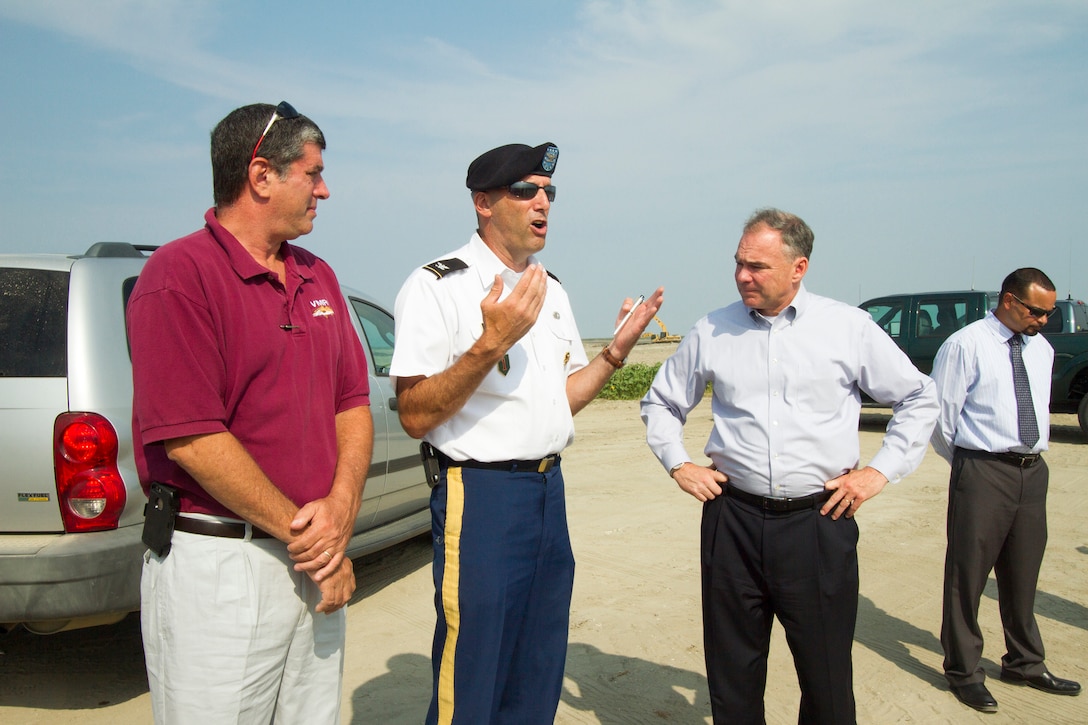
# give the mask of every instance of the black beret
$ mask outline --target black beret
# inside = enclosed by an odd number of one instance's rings
[[[551,177],[556,167],[558,156],[558,148],[550,141],[533,148],[523,144],[509,144],[488,151],[475,159],[469,166],[466,179],[466,186],[473,191],[483,191],[505,187],[517,182],[530,175],[541,175]]]

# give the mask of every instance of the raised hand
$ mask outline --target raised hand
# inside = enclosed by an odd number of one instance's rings
[[[484,336],[499,355],[503,354],[527,333],[535,323],[545,300],[547,288],[547,275],[543,267],[535,264],[528,267],[515,287],[505,299],[499,301],[504,285],[501,277],[497,275],[489,293],[481,303],[484,325]]]
[[[664,288],[660,287],[639,306],[635,308],[631,316],[616,334],[609,347],[614,355],[619,358],[624,359],[637,342],[642,333],[660,308],[663,302]],[[616,322],[617,326],[634,304],[634,300],[629,298],[624,301],[617,316]]]

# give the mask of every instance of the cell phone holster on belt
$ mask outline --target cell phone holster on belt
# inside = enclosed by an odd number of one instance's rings
[[[436,450],[432,445],[425,441],[420,443],[420,450],[421,458],[427,484],[432,488],[439,482],[441,469]]]
[[[142,541],[149,549],[161,557],[167,556],[170,550],[175,519],[180,509],[180,501],[177,489],[157,482],[151,482],[148,500],[144,510],[145,519],[142,535]]]

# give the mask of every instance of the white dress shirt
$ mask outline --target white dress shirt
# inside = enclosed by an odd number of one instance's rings
[[[1015,334],[990,311],[985,317],[957,331],[942,344],[935,359],[932,375],[937,387],[940,412],[932,438],[934,449],[951,463],[955,447],[990,452],[1037,453],[1048,449],[1049,411],[1054,354],[1052,346],[1042,335],[1023,335],[1022,356],[1028,376],[1040,435],[1038,442],[1030,450],[1019,441],[1018,414],[1008,340]]]
[[[683,443],[683,426],[690,411],[698,404],[708,383],[712,384],[713,428],[704,452],[738,489],[762,496],[797,497],[822,492],[826,482],[860,466],[858,424],[863,390],[879,403],[895,405],[881,448],[869,464],[894,483],[914,470],[924,456],[937,409],[933,385],[863,310],[807,292],[803,284],[788,308],[770,319],[738,302],[710,313],[697,323],[659,371],[641,406],[650,447],[667,470],[690,459]]]
[[[502,362],[491,370],[461,410],[426,435],[424,439],[455,460],[499,461],[536,459],[562,451],[573,440],[574,426],[566,391],[566,377],[589,364],[568,299],[561,285],[549,276],[545,302],[532,329],[507,352],[506,367]],[[480,303],[489,293],[496,274],[501,275],[506,285],[501,298],[507,297],[522,275],[509,269],[475,233],[468,244],[440,259],[455,257],[467,263],[469,268],[451,272],[440,278],[425,269],[416,269],[403,284],[395,304],[396,342],[390,370],[394,386],[397,377],[432,376],[450,368],[480,337],[484,328]]]

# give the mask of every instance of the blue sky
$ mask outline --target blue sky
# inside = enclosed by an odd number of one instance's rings
[[[1081,0],[931,0],[681,1],[560,0],[551,3],[327,2],[311,3],[187,0],[0,0],[0,251],[76,252],[101,239],[158,245],[196,229],[211,200],[208,135],[215,123],[237,105],[287,100],[322,126],[329,143],[325,156],[331,199],[320,205],[315,231],[300,243],[331,262],[344,282],[391,304],[408,271],[467,241],[475,222],[464,178],[468,163],[481,152],[503,143],[555,141],[561,152],[545,262],[569,291],[584,336],[608,335],[621,299],[665,285],[666,303],[659,315],[673,333],[683,333],[702,313],[735,300],[732,257],[743,221],[756,208],[773,205],[802,215],[817,234],[807,285],[811,290],[852,303],[895,291],[994,287],[1016,266],[1039,266],[1053,278],[1062,296],[1088,297],[1088,246],[1083,238],[1088,185],[1088,4]]]

